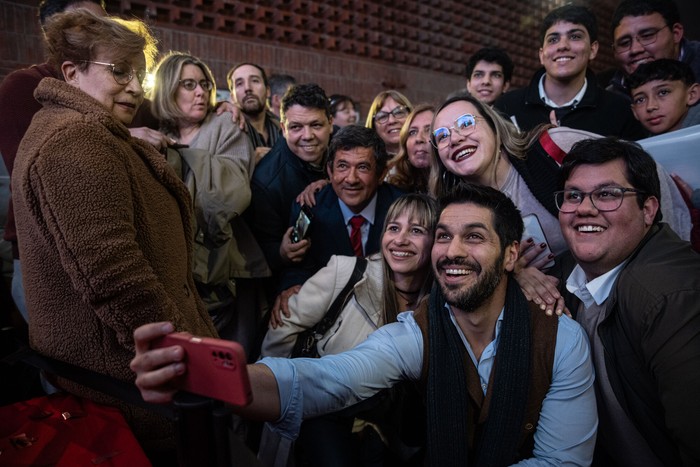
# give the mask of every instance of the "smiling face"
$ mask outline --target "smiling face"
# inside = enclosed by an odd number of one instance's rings
[[[209,110],[209,104],[210,92],[201,87],[200,82],[207,79],[205,73],[198,66],[191,64],[187,64],[183,66],[180,76],[180,80],[191,79],[198,83],[194,90],[187,90],[182,85],[178,85],[175,97],[176,104],[182,115],[179,119],[180,123],[197,124],[204,120]]]
[[[466,101],[456,101],[443,108],[435,117],[433,129],[444,127],[449,128],[454,126],[456,119],[465,114],[471,114],[477,117],[475,129],[465,136],[462,136],[452,129],[449,144],[438,150],[439,156],[446,169],[450,172],[468,181],[491,186],[496,170],[496,166],[499,161],[498,149],[496,145],[496,135],[474,105]]]
[[[700,86],[696,83],[689,87],[682,80],[652,80],[632,90],[632,110],[634,115],[648,131],[654,134],[660,134],[679,129],[688,111],[689,107],[697,103],[700,98]]]
[[[470,94],[479,100],[491,106],[502,94],[508,90],[510,83],[505,81],[503,67],[497,63],[482,61],[477,62],[471,75],[467,80],[467,89]]]
[[[339,104],[333,117],[334,122],[338,127],[342,127],[353,124],[357,123],[357,115],[354,107],[350,101],[344,101]]]
[[[67,83],[83,91],[95,99],[102,105],[118,120],[126,125],[130,124],[144,98],[143,90],[133,70],[145,71],[146,65],[144,55],[140,55],[124,62],[117,63],[119,69],[131,71],[134,75],[133,79],[126,85],[119,84],[115,81],[110,66],[90,63],[84,71],[80,71],[74,62],[66,62],[61,66]],[[104,53],[98,53],[92,60],[107,63],[113,63],[111,55]]]
[[[372,148],[357,147],[349,150],[338,149],[336,153],[333,162],[328,168],[328,172],[332,186],[336,194],[348,207],[353,213],[358,214],[367,206],[375,194],[385,174],[377,172],[377,161]]]
[[[384,123],[375,122],[375,129],[380,137],[385,143],[389,152],[396,152],[399,144],[400,135],[400,131],[405,120],[405,116],[403,119],[398,119],[393,115],[390,114],[388,120]],[[398,103],[390,96],[388,96],[377,113],[381,112],[390,113],[395,109],[403,105]]]
[[[234,101],[245,115],[257,116],[266,109],[265,104],[270,94],[269,88],[265,84],[261,71],[253,65],[242,65],[234,71],[231,79],[234,89],[233,95]]]
[[[408,135],[406,141],[406,147],[409,163],[414,167],[420,169],[424,169],[430,166],[432,155],[432,148],[430,142],[430,132],[433,115],[433,111],[427,110],[415,115],[409,125],[408,130]]]
[[[585,76],[588,63],[596,57],[598,49],[598,41],[591,43],[590,36],[584,26],[564,21],[560,21],[551,26],[545,33],[544,42],[539,51],[540,62],[545,68],[547,77],[558,81],[567,82]]]
[[[381,243],[382,253],[390,268],[395,281],[399,281],[401,276],[412,276],[416,273],[425,273],[430,266],[430,258],[433,233],[426,227],[420,224],[418,220],[410,217],[409,211],[404,211],[397,217],[387,221],[386,229],[383,234]]]
[[[628,75],[632,74],[640,64],[664,58],[678,59],[680,44],[683,34],[683,27],[678,23],[668,28],[663,17],[660,13],[653,13],[648,15],[623,17],[613,34],[615,45],[620,41],[631,40],[631,46],[628,50],[621,52],[615,51],[615,56],[624,71]],[[652,43],[643,46],[636,38],[657,31],[656,38]]]
[[[317,165],[322,163],[327,150],[332,129],[332,121],[327,116],[324,110],[304,107],[295,103],[284,113],[283,130],[286,141],[291,151],[303,161]]]
[[[601,212],[593,206],[588,195],[573,213],[559,213],[560,226],[564,237],[573,255],[590,280],[609,271],[626,259],[634,250],[649,230],[658,209],[658,202],[655,197],[648,197],[641,209],[634,193],[626,193],[620,207],[616,211]],[[574,168],[565,184],[565,188],[587,192],[604,187],[633,188],[626,176],[626,166],[621,158],[600,164],[582,164]]]
[[[507,271],[512,271],[517,257],[517,242],[502,250],[499,237],[494,228],[492,212],[487,208],[470,203],[456,203],[447,206],[442,212],[436,228],[435,237],[431,256],[435,276],[448,303],[459,311],[470,312],[481,306],[501,297],[504,292],[506,283],[503,279]],[[495,292],[500,288],[500,293]]]

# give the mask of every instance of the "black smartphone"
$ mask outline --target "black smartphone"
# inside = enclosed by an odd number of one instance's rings
[[[313,217],[313,214],[308,206],[304,205],[301,209],[291,233],[291,239],[292,243],[297,243],[306,237],[310,225]]]

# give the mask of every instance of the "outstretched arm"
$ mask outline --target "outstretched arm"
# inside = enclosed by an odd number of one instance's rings
[[[129,367],[136,373],[136,384],[139,389],[144,400],[153,403],[169,403],[179,389],[178,384],[178,377],[184,374],[187,370],[184,360],[184,349],[180,346],[174,346],[156,349],[151,348],[154,341],[161,337],[174,331],[174,326],[169,321],[145,324],[134,331],[134,337],[136,354]],[[247,367],[252,390],[254,397],[253,402],[245,407],[235,407],[236,412],[245,417],[258,420],[275,421],[280,417],[280,402],[276,378],[266,365],[253,364]]]

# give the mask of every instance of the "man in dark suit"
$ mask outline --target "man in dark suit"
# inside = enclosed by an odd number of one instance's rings
[[[383,182],[387,168],[388,155],[384,143],[373,129],[352,125],[338,131],[331,141],[326,169],[331,182],[317,193],[315,206],[310,207],[312,218],[306,237],[310,247],[302,257],[290,258],[291,264],[283,271],[279,288],[282,292],[272,311],[278,311],[280,305],[286,310],[286,301],[291,294],[296,293],[305,280],[327,264],[332,255],[366,256],[379,251],[381,234],[386,213],[391,203],[403,194],[400,190]],[[290,225],[294,224],[301,209],[300,203],[295,203],[290,218]],[[280,250],[283,254],[293,244],[291,238],[284,236]]]

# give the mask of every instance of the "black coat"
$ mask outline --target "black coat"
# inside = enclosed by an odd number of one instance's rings
[[[646,132],[632,114],[629,101],[618,95],[598,87],[594,73],[589,70],[586,76],[588,82],[586,91],[581,101],[575,105],[561,108],[556,110],[560,125],[587,131],[604,136],[615,136],[629,140],[636,140],[646,136]],[[538,125],[550,122],[550,114],[553,109],[542,101],[539,94],[539,80],[546,71],[542,68],[534,76],[528,87],[518,89],[504,94],[496,101],[495,106],[509,121],[514,117],[519,128],[523,131],[530,131]]]
[[[279,250],[282,238],[289,225],[290,212],[297,196],[312,182],[325,178],[325,167],[315,167],[297,157],[289,148],[284,138],[279,138],[273,147],[258,164],[253,174],[251,182],[251,203],[245,214],[248,223],[265,256],[268,265],[273,272],[278,273],[282,270],[282,261]]]

